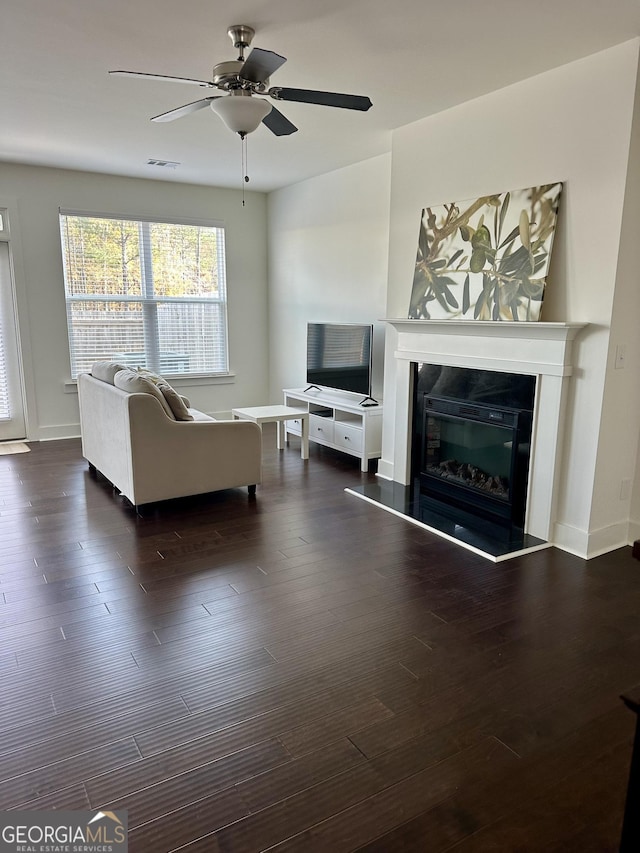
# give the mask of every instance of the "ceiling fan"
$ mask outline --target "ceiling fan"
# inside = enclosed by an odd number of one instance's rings
[[[277,101],[301,102],[355,110],[366,111],[372,106],[371,100],[364,96],[282,87],[269,87],[269,78],[287,59],[274,52],[254,47],[245,60],[244,52],[250,45],[255,34],[254,29],[246,25],[234,25],[228,29],[228,34],[239,53],[238,60],[222,62],[214,66],[211,81],[207,81],[130,71],[117,70],[108,72],[115,75],[183,83],[222,91],[227,94],[210,96],[155,116],[150,120],[158,122],[172,121],[208,106],[219,115],[228,127],[243,138],[262,123],[276,136],[288,135],[297,131],[297,127],[274,106],[261,96],[266,96]]]

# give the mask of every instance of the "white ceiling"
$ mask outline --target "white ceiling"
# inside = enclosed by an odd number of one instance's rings
[[[206,96],[207,90],[177,84],[108,76],[109,69],[124,69],[209,80],[214,63],[237,58],[226,29],[233,24],[249,24],[257,30],[253,45],[285,55],[289,61],[274,74],[271,84],[369,95],[375,106],[365,113],[294,103],[277,105],[300,129],[295,135],[276,138],[263,126],[248,137],[249,189],[268,191],[389,151],[393,129],[501,87],[640,35],[640,0],[419,0],[238,0],[234,4],[210,0],[0,0],[0,160],[236,188],[241,186],[241,143],[208,108],[171,123],[150,123],[150,117]],[[180,162],[174,171],[146,165],[149,157]]]

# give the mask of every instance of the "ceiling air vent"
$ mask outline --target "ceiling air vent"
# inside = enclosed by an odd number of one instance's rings
[[[179,162],[166,160],[154,159],[147,159],[147,165],[173,169],[177,168],[180,164]]]

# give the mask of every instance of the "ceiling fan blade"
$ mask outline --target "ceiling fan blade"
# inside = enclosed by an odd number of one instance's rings
[[[239,72],[239,76],[243,79],[253,83],[263,83],[279,68],[286,62],[286,58],[274,52],[257,48],[253,48],[250,53]]]
[[[262,122],[274,135],[279,136],[289,135],[295,132],[299,129],[291,122],[276,108],[272,106],[271,110],[265,117]]]
[[[354,95],[293,88],[276,87],[270,89],[267,94],[278,100],[316,104],[355,110],[366,111],[373,105],[369,97]]]
[[[215,85],[211,82],[179,77],[122,70],[116,70],[107,72],[112,75],[147,79],[183,83],[205,87],[212,87]]]
[[[201,100],[187,104],[183,106],[153,117],[152,116],[151,121],[162,122],[172,121],[209,106],[210,102],[217,99],[220,96],[212,96]]]

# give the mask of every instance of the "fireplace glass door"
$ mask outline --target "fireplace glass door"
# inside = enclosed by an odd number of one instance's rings
[[[421,492],[430,497],[465,508],[487,518],[522,525],[530,445],[530,413],[499,407],[472,404],[425,395],[424,400],[420,472]]]

